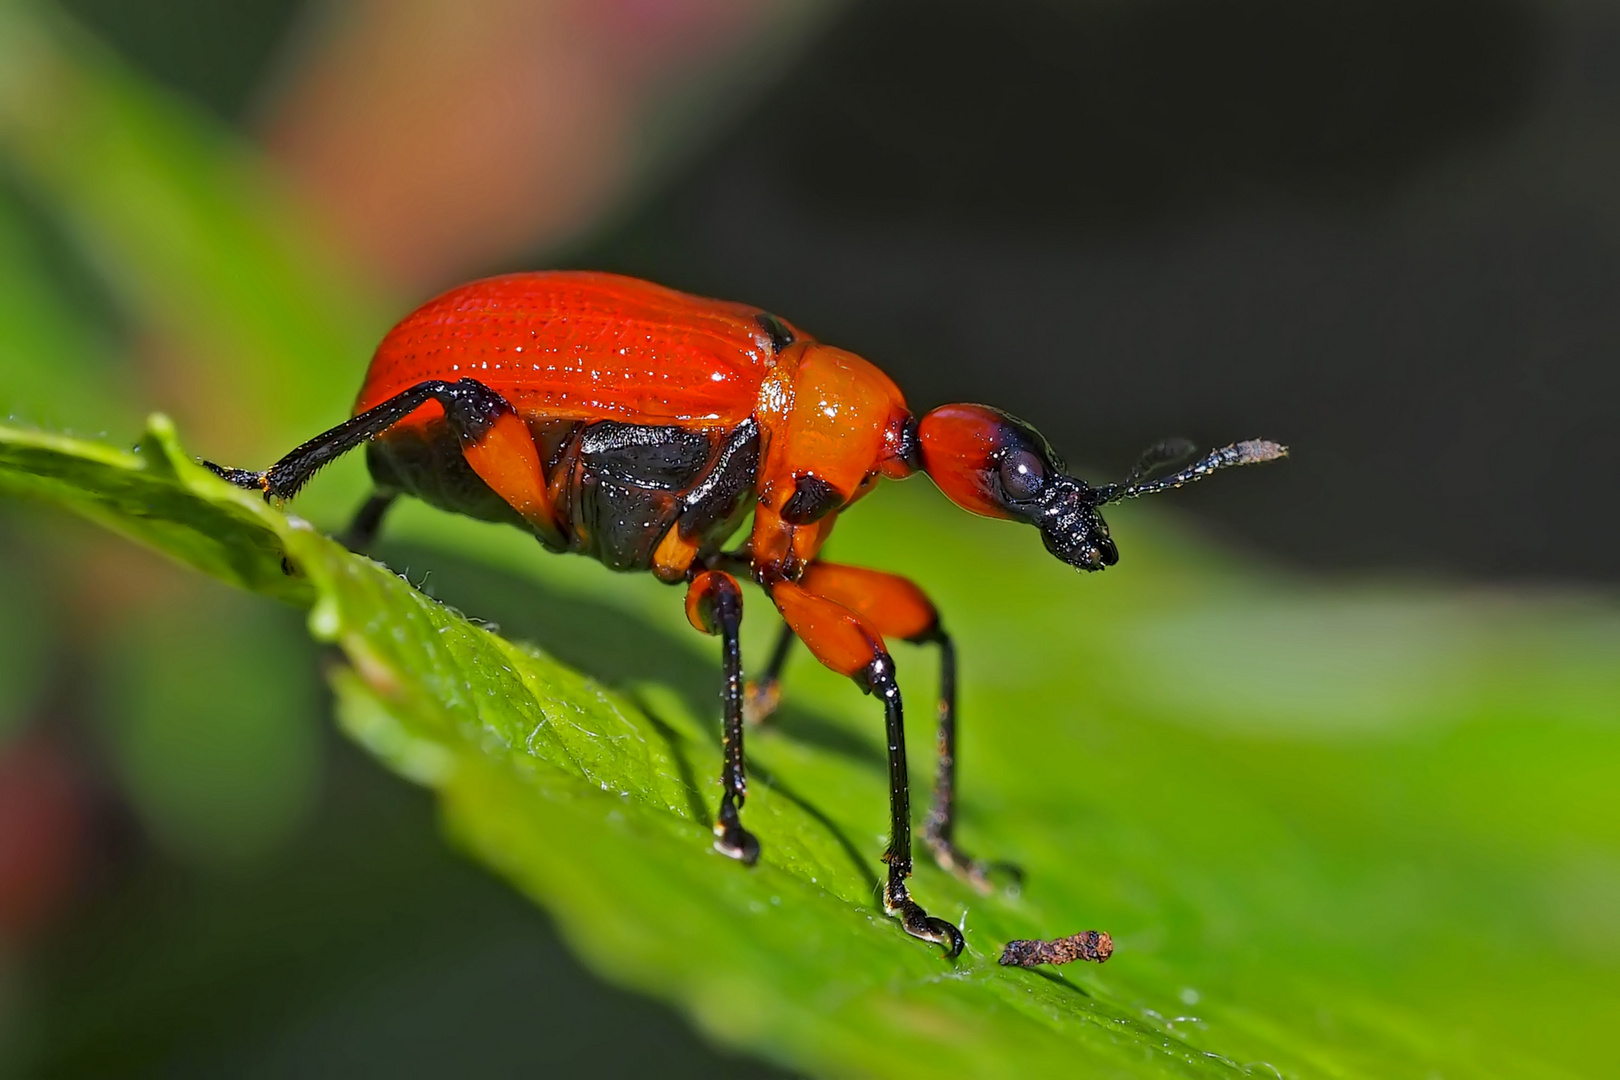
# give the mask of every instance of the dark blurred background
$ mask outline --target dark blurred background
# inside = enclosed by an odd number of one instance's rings
[[[1088,475],[1113,480],[1157,437],[1180,433],[1207,444],[1260,435],[1291,443],[1291,463],[1178,494],[1177,505],[1226,542],[1306,571],[1584,584],[1611,582],[1620,399],[1620,8],[1581,0],[1134,0],[874,0],[852,5],[724,0],[569,2],[70,0],[65,10],[135,69],[261,146],[350,262],[405,310],[440,287],[486,272],[560,265],[608,268],[767,307],[886,368],[917,406],[985,399],[1030,419]],[[0,763],[0,801],[52,842],[0,841],[14,894],[0,951],[0,1033],[40,1075],[509,1071],[550,1066],[570,1072],[755,1075],[768,1067],[707,1050],[671,1012],[597,984],[570,959],[542,916],[433,840],[426,798],[382,775],[318,721],[319,689],[302,683],[234,721],[236,776],[272,775],[274,792],[176,794],[163,777],[208,771],[172,752],[199,743],[160,668],[135,642],[200,636],[202,621],[155,631],[138,597],[120,603],[117,634],[94,604],[10,629],[16,685],[39,683]],[[292,615],[172,575],[141,555],[98,555],[95,582],[138,580],[244,628],[217,668],[228,687],[233,657],[279,651],[290,668],[314,669]],[[6,172],[28,238],[95,319],[91,330],[151,358],[165,348],[107,297],[28,182]],[[193,386],[157,361],[139,395],[180,413]],[[8,521],[0,541],[19,550],[96,542]],[[235,805],[244,817],[213,839],[190,824]],[[287,713],[309,718],[301,733],[253,742]],[[568,651],[515,611],[507,628]],[[468,593],[497,598],[502,587],[466,573]],[[128,723],[85,721],[121,709]]]
[[[1035,422],[1061,449],[1113,479],[1154,436],[1177,433],[1208,443],[1264,434],[1296,447],[1289,469],[1189,492],[1182,502],[1240,542],[1302,567],[1614,581],[1612,479],[1620,462],[1619,172],[1611,126],[1620,116],[1620,20],[1612,7],[1461,0],[1326,3],[1178,0],[1086,5],[1036,2],[872,3],[853,9],[712,150],[582,258],[777,306],[822,335],[878,358],[918,404],[987,398]]]
[[[1296,447],[1287,471],[1186,493],[1182,501],[1232,537],[1297,565],[1522,578],[1614,581],[1612,477],[1619,463],[1620,227],[1620,14],[1604,3],[1487,0],[1220,1],[879,0],[818,13],[805,37],[653,179],[614,200],[518,195],[517,203],[568,202],[570,225],[499,222],[493,239],[437,258],[403,256],[397,219],[348,226],[357,243],[418,295],[480,273],[560,264],[611,268],[770,307],[885,366],[920,407],[952,399],[989,399],[1032,420],[1074,459],[1116,474],[1159,434],[1184,433],[1205,443],[1263,433]],[[288,64],[325,8],[275,0],[220,6],[196,0],[74,0],[68,6],[145,70],[225,118],[263,132],[326,202],[350,210],[380,187],[364,161],[339,160],[307,87],[265,98],[264,80],[321,66]],[[674,23],[682,6],[720,42],[686,47],[750,50],[749,4],[609,3],[621,18]],[[371,140],[408,160],[435,144],[421,133],[404,149]]]

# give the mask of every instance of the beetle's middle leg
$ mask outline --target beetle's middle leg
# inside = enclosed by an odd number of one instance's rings
[[[740,811],[747,793],[743,746],[743,685],[740,654],[741,590],[735,578],[722,571],[702,571],[691,581],[685,602],[689,620],[699,631],[721,637],[723,669],[723,755],[720,804],[714,829],[716,850],[749,866],[756,862],[760,848],[757,839],[740,825]]]
[[[953,642],[943,628],[935,606],[915,584],[899,576],[865,568],[816,561],[807,569],[800,582],[807,591],[834,601],[865,616],[885,638],[938,646],[940,661],[940,694],[938,702],[938,752],[932,804],[921,828],[921,838],[941,867],[955,874],[981,892],[990,892],[991,885],[985,865],[962,852],[954,843],[957,759],[956,744],[956,660]]]

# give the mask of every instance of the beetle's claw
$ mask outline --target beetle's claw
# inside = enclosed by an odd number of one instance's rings
[[[887,913],[899,919],[903,929],[911,936],[944,946],[947,958],[954,959],[963,951],[965,940],[960,930],[953,924],[945,920],[928,915],[924,909],[909,898],[902,885],[895,896],[893,888],[886,890],[885,909]]]
[[[267,473],[226,467],[204,459],[199,459],[200,463],[216,475],[234,485],[248,490],[267,491]]]
[[[941,868],[951,873],[981,894],[988,895],[995,889],[989,877],[989,866],[967,854],[933,830],[924,828],[921,838]]]
[[[748,866],[753,866],[757,861],[761,850],[759,842],[753,835],[734,822],[729,824],[717,823],[715,827],[716,839],[713,846],[715,850]]]
[[[760,683],[749,681],[744,688],[743,713],[745,722],[754,725],[762,724],[774,713],[781,700],[780,682],[775,679],[768,679]]]

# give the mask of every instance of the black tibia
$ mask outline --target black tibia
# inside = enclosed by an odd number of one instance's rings
[[[713,597],[713,621],[722,641],[723,682],[723,762],[720,782],[722,793],[715,829],[715,849],[750,866],[757,860],[760,848],[757,839],[741,826],[739,812],[746,799],[747,787],[744,765],[743,730],[743,685],[740,654],[741,592],[735,580],[719,574]]]
[[[909,792],[901,695],[895,677],[893,662],[887,654],[880,654],[864,672],[864,686],[884,702],[888,751],[891,813],[891,841],[884,859],[889,868],[882,896],[886,912],[898,918],[906,932],[916,937],[943,945],[951,958],[959,955],[964,946],[963,936],[955,925],[932,916],[910,898],[906,882],[912,871]]]
[[[956,792],[956,660],[953,642],[937,623],[933,628],[911,640],[917,643],[933,643],[938,645],[940,653],[940,696],[938,706],[938,749],[936,777],[932,805],[922,825],[922,839],[941,867],[959,876],[981,892],[990,892],[991,886],[985,866],[961,851],[954,843]]]
[[[350,551],[365,553],[377,539],[384,516],[397,499],[399,492],[391,490],[378,490],[372,494],[358,510],[348,527],[338,538]]]
[[[510,405],[498,394],[474,380],[465,378],[454,383],[439,380],[423,381],[297,447],[264,473],[224,468],[205,462],[218,474],[239,486],[263,491],[267,497],[291,498],[318,470],[345,453],[378,436],[431,399],[437,399],[444,408],[448,422],[463,443],[477,440],[502,412],[510,411]]]
[[[796,637],[790,627],[784,625],[781,631],[762,678],[756,682],[750,680],[745,689],[745,719],[751,723],[761,723],[774,712],[780,701],[780,684],[781,674]]]

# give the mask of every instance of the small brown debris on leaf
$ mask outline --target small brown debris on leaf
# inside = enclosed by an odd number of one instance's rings
[[[1102,963],[1109,959],[1113,951],[1113,943],[1109,933],[1091,930],[1070,936],[1047,941],[1037,940],[1013,940],[1006,945],[998,962],[1003,966],[1033,967],[1042,964],[1062,965],[1080,959]]]

